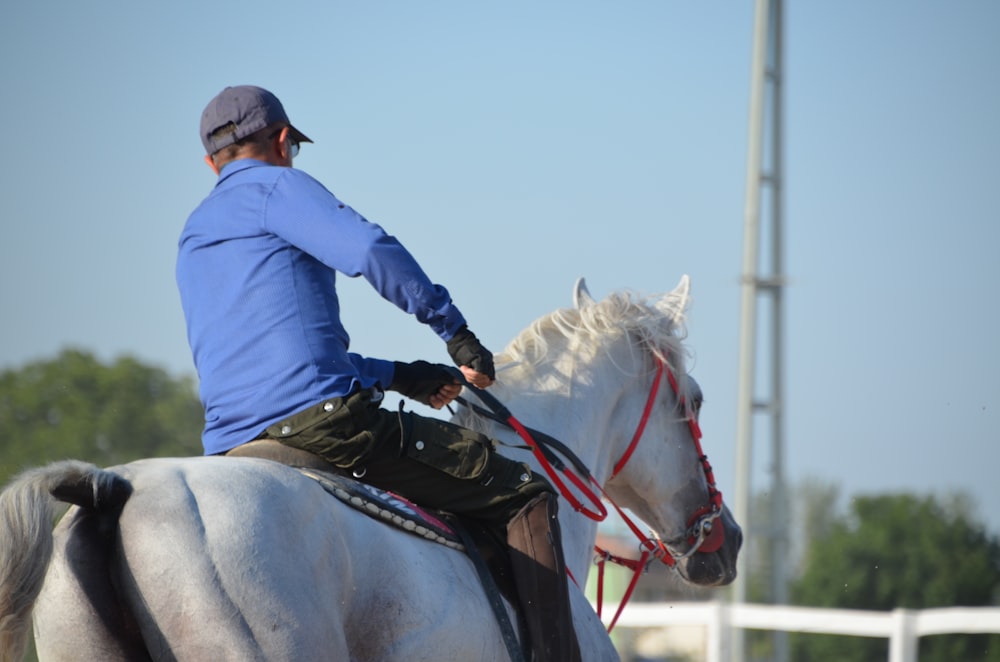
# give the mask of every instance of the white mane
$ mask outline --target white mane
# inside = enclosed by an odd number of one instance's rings
[[[582,282],[578,283],[578,307],[560,309],[535,321],[512,341],[497,358],[498,365],[517,363],[538,367],[547,361],[550,346],[571,341],[582,345],[599,346],[626,335],[634,338],[639,346],[666,363],[677,374],[684,374],[684,359],[688,354],[683,342],[686,337],[685,314],[689,298],[686,276],[679,287],[671,292],[659,295],[643,296],[628,290],[615,292],[599,302],[589,297]]]

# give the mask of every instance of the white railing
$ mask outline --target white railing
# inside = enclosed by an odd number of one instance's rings
[[[615,628],[656,628],[699,625],[706,627],[705,662],[741,662],[732,660],[731,639],[735,628],[889,638],[889,662],[917,662],[917,638],[927,635],[962,633],[1000,633],[1000,607],[958,607],[917,610],[897,609],[890,612],[749,604],[736,604],[713,601],[701,603],[629,603]],[[603,612],[606,618],[617,610],[617,605],[604,605]]]

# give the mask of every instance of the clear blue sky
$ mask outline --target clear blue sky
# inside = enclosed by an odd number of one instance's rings
[[[584,275],[597,297],[622,287],[649,293],[670,289],[685,272],[694,282],[689,343],[696,356],[693,371],[706,392],[705,443],[724,492],[733,495],[741,255],[753,3],[608,2],[196,2],[144,3],[104,0],[85,3],[17,2],[0,7],[0,123],[4,128],[0,210],[6,238],[0,243],[0,368],[13,368],[77,345],[107,360],[126,353],[179,374],[192,372],[173,275],[176,240],[187,214],[214,184],[196,132],[201,109],[224,85],[254,82],[279,94],[296,125],[315,140],[296,161],[343,199],[405,241],[434,279],[447,285],[479,335],[497,351],[534,318],[569,303],[573,280]],[[1000,4],[992,0],[811,1],[786,3],[786,139],[788,474],[790,481],[820,480],[839,484],[846,495],[897,490],[942,493],[964,489],[977,499],[980,516],[1000,533],[1000,352],[997,341],[1000,225]],[[381,300],[361,281],[343,284],[345,316],[357,350],[386,358],[448,360],[442,344],[429,332]],[[758,440],[754,491],[768,487],[767,454]]]

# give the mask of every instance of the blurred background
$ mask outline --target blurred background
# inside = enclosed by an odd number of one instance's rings
[[[278,94],[296,126],[311,137],[295,163],[408,246],[434,280],[447,286],[478,336],[497,352],[535,318],[569,304],[572,284],[583,275],[596,298],[618,289],[661,293],[689,273],[694,295],[688,324],[691,371],[705,391],[704,444],[728,503],[736,498],[739,341],[754,3],[602,2],[285,2],[66,3],[44,0],[0,6],[0,115],[8,156],[0,165],[0,305],[0,479],[32,464],[73,456],[108,464],[153,454],[199,453],[200,409],[173,272],[177,239],[187,215],[214,185],[197,133],[201,109],[225,85],[258,84]],[[799,585],[818,564],[815,549],[855,537],[901,525],[887,549],[920,547],[898,542],[924,522],[938,522],[941,537],[925,541],[929,551],[975,549],[983,561],[943,561],[980,568],[969,581],[986,587],[977,598],[957,591],[964,580],[948,578],[937,602],[996,604],[1000,520],[1000,352],[997,348],[1000,218],[1000,5],[990,0],[818,1],[785,3],[783,77],[784,355],[784,479],[787,484],[790,600],[816,605],[833,593]],[[354,350],[386,359],[449,361],[442,342],[359,281],[341,278],[342,307]],[[777,524],[767,519],[775,466],[766,444],[756,442],[747,472],[752,496],[747,562],[750,599],[768,601],[770,568],[755,536]],[[922,582],[919,599],[897,591],[870,608],[931,606]],[[919,565],[920,582],[946,571]],[[761,660],[771,654],[766,641],[752,651]]]

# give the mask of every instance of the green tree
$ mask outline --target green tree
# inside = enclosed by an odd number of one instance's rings
[[[956,606],[981,606],[994,604],[1000,585],[1000,541],[987,535],[983,526],[969,519],[969,500],[958,497],[946,501],[906,494],[854,498],[850,512],[809,543],[803,574],[790,586],[792,602],[799,605],[878,610]],[[792,635],[792,659],[813,662],[887,659],[887,640],[827,635]],[[953,662],[957,660],[1000,660],[1000,635],[942,635],[920,640],[920,662]]]
[[[161,369],[145,365],[133,358],[120,358],[107,366],[85,351],[66,350],[54,359],[27,364],[21,368],[0,372],[0,485],[25,468],[67,458],[80,459],[104,466],[122,463],[143,457],[201,455],[200,435],[203,424],[203,412],[191,377],[173,378]]]

